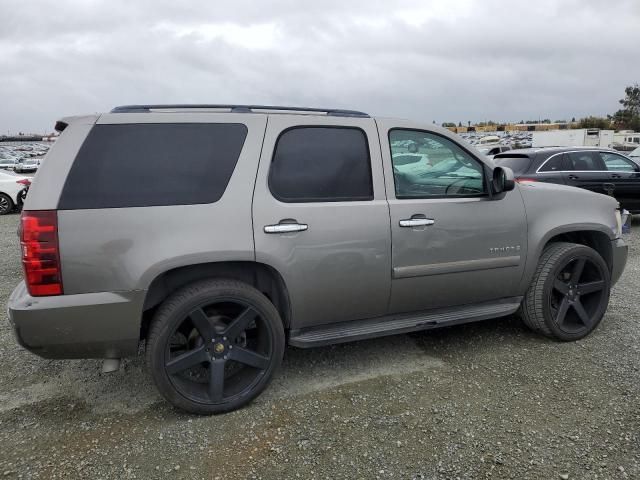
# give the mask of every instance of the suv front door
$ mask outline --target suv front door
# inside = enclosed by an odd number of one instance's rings
[[[608,172],[609,180],[614,187],[612,194],[621,203],[622,207],[634,212],[640,211],[640,167],[630,159],[617,153],[600,151],[599,153]]]
[[[408,122],[378,120],[391,222],[392,240],[392,286],[390,313],[417,311],[493,300],[515,296],[523,271],[527,248],[526,225],[524,205],[518,189],[493,198],[489,195],[486,177],[488,167],[445,132],[421,129]],[[415,160],[405,154],[408,145],[416,145],[419,159]]]
[[[272,267],[284,278],[290,300],[293,328],[297,329],[324,324],[380,316],[386,314],[390,292],[391,248],[389,218],[377,132],[374,120],[367,118],[326,117],[291,115],[269,115],[253,199],[253,220],[256,260]]]

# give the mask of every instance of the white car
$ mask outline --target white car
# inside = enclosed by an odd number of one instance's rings
[[[14,170],[18,173],[35,173],[40,165],[40,158],[27,158],[19,161],[15,166]]]
[[[22,206],[31,182],[30,178],[6,171],[0,170],[0,216],[12,212],[18,205],[18,207]]]
[[[7,170],[12,170],[14,169],[16,164],[17,164],[17,160],[15,158],[6,156],[2,156],[2,154],[0,154],[0,169]]]
[[[627,154],[630,157],[636,160],[640,160],[640,147],[637,148]]]

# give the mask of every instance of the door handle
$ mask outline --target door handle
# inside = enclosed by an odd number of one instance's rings
[[[400,227],[407,227],[428,226],[435,224],[435,220],[426,218],[413,218],[409,219],[404,219],[399,221]]]
[[[619,174],[611,174],[611,178],[613,178],[617,179],[621,178],[621,175]]]
[[[579,177],[575,175],[571,174],[569,176],[568,174],[568,179],[573,180],[577,180]]]
[[[280,224],[268,225],[264,226],[264,232],[269,234],[288,233],[305,231],[309,228],[307,224],[291,223],[278,223]]]
[[[604,183],[603,185],[603,189],[608,195],[612,196],[615,189],[615,185],[612,183]]]

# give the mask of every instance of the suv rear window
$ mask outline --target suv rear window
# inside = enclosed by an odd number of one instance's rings
[[[159,124],[119,124],[94,126],[82,146],[75,160],[65,183],[59,204],[59,209],[85,209],[203,204],[216,202],[222,197],[237,162],[247,134],[247,126],[240,124],[220,124],[188,123],[173,124],[163,123]]]
[[[531,163],[531,159],[529,156],[522,154],[497,154],[493,159],[494,164],[498,166],[510,168],[514,173],[515,175],[519,175],[525,173],[528,169]]]
[[[325,202],[371,200],[373,196],[373,191],[369,151],[366,135],[361,129],[350,127],[295,127],[283,132],[277,141],[269,174],[269,186],[274,197],[283,202],[295,203],[300,202]]]

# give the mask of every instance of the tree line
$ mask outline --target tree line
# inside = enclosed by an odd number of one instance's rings
[[[590,116],[582,118],[577,122],[577,128],[592,128],[626,130],[640,131],[640,85],[636,83],[625,88],[625,98],[618,100],[622,107],[613,114],[607,115],[606,117]],[[536,120],[521,120],[520,124],[549,124],[553,122],[549,119],[540,119]],[[491,120],[486,122],[481,122],[475,125],[481,127],[490,126],[496,126],[500,124]],[[455,122],[443,122],[442,127],[456,127]],[[553,123],[570,123],[565,120],[556,120]],[[572,117],[571,123],[576,123],[576,118]],[[462,122],[458,122],[458,127],[463,127]],[[467,125],[471,127],[471,121],[467,121]]]

